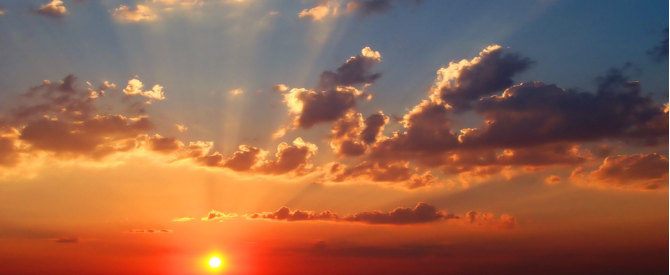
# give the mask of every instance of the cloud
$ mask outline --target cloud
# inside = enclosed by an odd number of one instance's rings
[[[137,95],[145,97],[151,100],[164,100],[165,96],[163,91],[164,87],[158,84],[154,85],[151,90],[143,91],[144,86],[142,82],[136,78],[132,78],[134,79],[129,80],[127,86],[122,91],[127,95]]]
[[[415,184],[407,183],[409,179],[431,179],[431,175],[418,169],[438,167],[445,174],[462,174],[468,179],[490,177],[491,173],[505,172],[510,179],[514,168],[533,169],[551,165],[575,166],[594,159],[607,156],[612,148],[595,149],[588,143],[620,141],[637,146],[657,145],[667,138],[668,128],[667,106],[654,102],[651,97],[642,94],[639,82],[631,81],[625,74],[630,65],[611,69],[604,76],[597,78],[598,88],[595,92],[567,90],[540,82],[529,82],[513,85],[512,77],[528,68],[533,62],[519,54],[506,52],[500,45],[490,45],[483,50],[473,59],[454,62],[438,70],[436,82],[430,89],[430,95],[405,114],[400,121],[403,127],[387,138],[380,129],[387,123],[383,115],[371,116],[363,124],[362,115],[351,110],[341,111],[331,130],[331,146],[337,156],[358,158],[345,164],[335,163],[326,168],[325,178],[334,181],[359,179],[402,183],[406,186],[422,186],[423,180],[417,180]],[[461,126],[454,119],[457,113],[466,111],[480,116],[486,122],[478,128],[455,128]],[[337,77],[325,77],[321,79],[341,79]]]
[[[229,218],[233,218],[239,216],[236,214],[228,214],[216,211],[217,210],[211,210],[206,217],[201,218],[202,221],[212,221],[225,219]]]
[[[587,173],[583,168],[577,168],[572,174],[571,179],[579,183],[597,187],[627,189],[642,190],[651,190],[667,188],[668,184],[668,170],[669,164],[667,158],[656,153],[647,154],[620,155],[607,157],[597,169]]]
[[[436,207],[426,203],[420,202],[413,208],[405,208],[399,207],[389,212],[377,211],[369,211],[356,213],[350,216],[344,217],[344,220],[358,222],[373,224],[396,224],[400,225],[405,224],[413,224],[428,223],[446,219],[450,219],[455,217],[437,209]]]
[[[312,168],[309,159],[316,154],[317,146],[311,143],[303,141],[302,139],[298,137],[293,141],[291,145],[283,142],[278,145],[274,160],[268,161],[259,166],[257,170],[263,173],[272,174],[283,174],[291,172],[294,172],[298,174],[302,174]]]
[[[80,241],[78,237],[61,237],[59,238],[50,239],[54,241],[54,242],[66,244],[72,244],[77,243]]]
[[[171,233],[173,233],[173,230],[169,229],[132,229],[127,232],[128,233],[152,234]]]
[[[135,149],[138,145],[138,138],[153,128],[153,124],[146,116],[129,114],[104,114],[98,113],[97,97],[90,97],[90,90],[78,87],[76,77],[69,75],[56,84],[46,80],[40,85],[30,89],[20,98],[30,103],[17,102],[13,110],[9,113],[10,117],[5,126],[13,131],[16,138],[13,143],[21,143],[23,153],[42,151],[50,152],[61,157],[76,157],[85,156],[96,160],[113,153]],[[101,87],[101,91],[112,85],[106,81]],[[5,139],[3,149],[7,150],[11,144]],[[124,104],[132,104],[131,101]]]
[[[144,22],[153,21],[158,18],[157,14],[147,5],[137,4],[134,9],[130,8],[126,5],[122,5],[114,9],[112,16],[117,20],[123,22]]]
[[[19,161],[19,154],[18,149],[16,146],[16,137],[0,137],[0,166],[5,166],[10,167],[16,165]]]
[[[183,124],[175,124],[175,126],[178,132],[183,133],[187,131],[188,129],[188,127]]]
[[[371,115],[366,118],[364,122],[365,127],[360,134],[362,141],[366,144],[372,144],[376,142],[380,137],[385,125],[389,123],[389,117],[385,116],[380,110],[379,112]]]
[[[214,167],[228,168],[235,171],[242,172],[257,173],[274,175],[287,174],[303,175],[308,173],[313,170],[313,166],[309,161],[316,153],[318,149],[316,145],[305,141],[299,137],[290,144],[283,142],[278,145],[274,160],[265,160],[267,152],[259,148],[247,145],[240,145],[238,149],[231,157],[227,158],[217,152],[208,154],[211,147],[201,149],[196,146],[196,150],[183,148],[180,149],[185,157],[194,159],[203,166]],[[193,154],[188,152],[194,150]]]
[[[487,124],[482,128],[465,132],[458,137],[465,146],[523,147],[554,142],[575,142],[594,141],[609,138],[640,140],[646,143],[655,143],[657,139],[666,137],[668,130],[667,125],[668,117],[662,105],[654,102],[649,96],[642,96],[637,82],[626,82],[616,88],[599,90],[596,94],[562,89],[554,85],[549,85],[539,82],[530,82],[509,87],[501,96],[493,96],[481,99],[475,108],[486,120]]]
[[[148,139],[149,148],[154,151],[166,153],[170,153],[175,151],[184,145],[180,141],[173,137],[163,137],[157,134],[152,137]]]
[[[373,66],[381,62],[381,54],[377,51],[372,50],[370,47],[365,47],[361,50],[361,54],[351,57],[342,65],[334,71],[330,71],[330,70],[322,72],[318,86],[319,89],[327,90],[339,86],[354,86],[364,84],[369,84],[373,82],[381,76],[381,73],[371,73],[370,71]]]
[[[388,122],[388,117],[381,112],[368,116],[364,121],[360,113],[349,112],[336,121],[331,128],[331,140],[330,144],[336,155],[343,157],[358,156],[364,154],[370,144],[373,144],[380,136],[384,127]]]
[[[545,179],[545,183],[548,185],[555,185],[560,183],[561,181],[561,177],[557,175],[550,175]]]
[[[501,214],[499,218],[495,218],[494,214],[490,213],[486,213],[474,211],[469,211],[464,215],[463,220],[470,224],[474,224],[484,226],[491,226],[503,228],[508,229],[514,228],[517,224],[516,218],[512,216],[504,214]]]
[[[647,55],[653,60],[659,62],[668,60],[669,42],[669,35],[668,28],[665,28],[663,32],[664,38],[655,46],[647,51]]]
[[[456,217],[445,212],[437,210],[434,206],[426,203],[420,202],[413,208],[405,208],[399,207],[389,212],[379,211],[368,211],[355,213],[351,215],[340,216],[329,211],[325,211],[318,213],[307,211],[296,210],[292,211],[287,207],[283,207],[274,212],[258,213],[249,215],[248,218],[253,219],[263,219],[293,221],[316,220],[344,222],[357,222],[369,224],[393,224],[397,225],[416,224],[435,222],[441,220],[454,218]]]
[[[286,207],[281,207],[280,209],[274,212],[258,213],[252,214],[247,217],[254,219],[264,219],[275,220],[294,221],[317,220],[336,220],[337,216],[330,211],[326,211],[319,213],[315,213],[310,211],[306,211],[296,210],[292,211]]]
[[[300,88],[293,88],[283,94],[283,100],[289,109],[289,114],[294,115],[293,126],[307,129],[319,123],[335,121],[344,116],[355,107],[357,99],[368,98],[366,94],[354,86],[368,85],[374,82],[382,74],[369,72],[373,65],[381,62],[381,54],[368,47],[364,47],[359,55],[350,57],[346,62],[334,71],[325,71],[321,74],[319,82],[315,90]]]
[[[202,0],[152,0],[148,3],[163,5],[165,9],[172,9],[175,7],[187,8],[191,8],[197,6],[201,6],[204,4]]]
[[[317,3],[314,7],[300,11],[297,18],[304,19],[308,19],[312,21],[321,21],[329,16],[338,16],[339,3],[337,1],[327,0],[322,0]]]
[[[223,163],[223,166],[231,169],[237,171],[247,171],[259,163],[266,156],[266,152],[256,147],[245,145],[240,145],[237,151],[228,159]]]
[[[416,106],[407,114],[403,118],[404,131],[398,131],[394,133],[392,137],[383,139],[374,144],[371,150],[369,158],[377,161],[407,159],[408,160],[418,160],[420,164],[435,166],[443,161],[445,153],[457,148],[459,144],[458,138],[452,128],[453,121],[447,116],[451,113],[450,107],[425,100]]]
[[[402,185],[409,189],[413,189],[432,185],[436,183],[437,179],[428,170],[422,173],[417,169],[413,169],[408,161],[397,161],[380,162],[370,161],[364,161],[350,166],[340,163],[332,163],[326,170],[326,178],[331,181],[338,182],[354,180],[363,180],[375,182],[388,182]]]
[[[92,118],[80,124],[48,119],[40,119],[29,122],[22,130],[19,139],[28,143],[33,149],[53,152],[62,156],[87,154],[97,159],[117,151],[127,151],[135,148],[134,137],[153,128],[152,124],[147,118],[131,118],[120,115],[110,115],[104,116],[100,115]]]
[[[283,84],[280,83],[280,84],[275,85],[273,88],[274,91],[283,92],[285,92],[289,90],[289,87],[287,85]]]
[[[52,1],[48,3],[41,6],[37,11],[37,13],[41,15],[55,18],[62,17],[66,15],[67,15],[67,8],[64,6],[63,1],[59,0],[52,0]]]
[[[450,62],[449,66],[441,68],[437,71],[437,77],[435,85],[432,89],[431,99],[437,103],[446,103],[453,107],[455,111],[463,111],[469,109],[472,102],[477,100],[481,97],[500,91],[510,86],[514,83],[512,77],[521,72],[525,71],[533,62],[529,59],[521,56],[515,53],[507,53],[500,45],[490,45],[479,53],[479,56],[469,60],[462,60],[458,62]]]
[[[516,218],[509,215],[503,214],[497,219],[494,214],[474,211],[470,211],[462,216],[454,215],[438,209],[433,205],[423,202],[419,202],[413,208],[398,207],[390,211],[365,211],[359,212],[349,215],[339,215],[330,211],[317,212],[298,210],[291,210],[287,207],[282,207],[276,211],[272,212],[256,213],[245,216],[249,219],[261,219],[285,221],[319,221],[348,222],[378,225],[409,225],[433,223],[447,220],[456,221],[461,224],[487,226],[509,229],[516,227]]]
[[[175,222],[186,222],[195,220],[195,218],[189,217],[183,217],[179,218],[176,218],[171,221]]]
[[[239,88],[236,89],[233,89],[227,92],[229,93],[229,94],[233,96],[242,95],[244,92],[245,91]]]
[[[291,113],[297,116],[294,121],[294,125],[298,127],[307,129],[317,124],[321,123],[334,121],[346,114],[350,110],[354,108],[356,100],[363,97],[363,92],[353,87],[345,86],[339,86],[334,89],[320,92],[298,88],[295,88],[284,94],[284,101],[289,107]]]
[[[399,2],[413,3],[418,5],[423,1],[419,0],[354,0],[347,3],[347,12],[356,11],[359,15],[366,16],[375,13],[383,13],[388,11],[392,8],[392,4]]]

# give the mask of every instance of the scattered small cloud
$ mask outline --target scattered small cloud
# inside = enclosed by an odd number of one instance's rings
[[[154,85],[151,90],[143,91],[144,86],[142,82],[136,78],[132,78],[134,79],[129,80],[127,86],[122,91],[127,95],[137,95],[145,97],[151,100],[164,100],[165,96],[163,90],[164,87],[158,84]]]
[[[61,238],[50,239],[53,241],[59,243],[68,244],[72,244],[77,243],[81,240],[77,237],[59,237]]]
[[[201,220],[204,221],[211,221],[220,220],[224,219],[237,217],[239,215],[232,213],[234,214],[228,214],[216,211],[217,210],[211,210],[206,217],[202,217]]]
[[[237,89],[233,89],[227,92],[229,93],[229,94],[233,96],[242,95],[244,92],[245,91],[240,88],[235,88]]]
[[[173,233],[173,230],[169,229],[131,229],[133,230],[129,230],[128,233],[132,233],[149,234],[154,234],[169,233]]]
[[[178,132],[183,133],[187,131],[188,129],[188,127],[183,124],[175,124],[175,126]]]
[[[196,218],[188,217],[182,217],[180,218],[176,218],[171,221],[176,222],[183,222],[194,221],[195,219]]]
[[[548,185],[555,185],[560,183],[561,181],[561,177],[557,175],[551,175],[546,178],[545,179],[545,183]]]
[[[300,11],[297,18],[304,19],[308,19],[312,21],[321,21],[330,16],[334,17],[338,15],[339,5],[338,1],[328,0],[323,0],[319,2],[318,1],[317,5],[311,8]]]
[[[65,16],[68,12],[66,7],[61,0],[52,0],[52,1],[48,3],[41,6],[37,11],[38,14],[43,15],[49,17],[57,18]]]
[[[122,5],[117,8],[115,8],[112,14],[115,19],[122,22],[144,22],[153,21],[158,18],[156,13],[147,5],[137,4],[135,8],[131,8],[125,5]]]

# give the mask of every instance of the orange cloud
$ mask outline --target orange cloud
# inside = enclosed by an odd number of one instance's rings
[[[52,1],[40,7],[37,11],[38,14],[50,17],[52,17],[56,18],[65,16],[67,13],[67,9],[61,0],[52,0]]]
[[[315,6],[311,8],[300,11],[297,18],[304,19],[309,19],[312,21],[321,21],[329,16],[337,16],[339,7],[339,5],[336,1],[328,0],[321,1]]]
[[[157,14],[147,5],[137,4],[134,9],[130,8],[126,5],[122,5],[114,9],[112,16],[116,19],[122,22],[142,22],[153,21],[158,18]]]
[[[165,96],[163,90],[164,87],[158,84],[154,85],[151,90],[143,91],[144,86],[142,82],[136,78],[132,78],[134,79],[129,80],[127,86],[122,91],[127,95],[137,95],[145,97],[149,99],[156,100],[164,100]]]
[[[413,208],[398,207],[390,211],[367,211],[359,212],[349,215],[339,215],[330,211],[317,212],[298,210],[291,210],[287,207],[282,207],[276,211],[270,212],[257,213],[246,215],[247,219],[261,219],[285,221],[317,221],[350,222],[378,225],[406,225],[431,223],[448,220],[461,221],[457,223],[504,228],[509,229],[516,227],[516,218],[509,215],[503,214],[496,218],[494,214],[474,211],[470,211],[462,216],[455,215],[439,210],[435,206],[422,202],[418,202]]]
[[[612,188],[642,190],[654,190],[667,188],[668,184],[668,171],[669,163],[667,158],[656,153],[647,154],[620,155],[607,157],[597,169],[587,173],[583,168],[576,169],[572,174],[571,179],[579,183],[591,186],[595,186],[605,188]]]

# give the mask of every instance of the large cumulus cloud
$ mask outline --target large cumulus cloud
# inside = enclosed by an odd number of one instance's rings
[[[375,51],[368,47],[361,49],[361,54],[351,57],[342,65],[334,71],[325,71],[321,74],[319,82],[314,90],[299,88],[294,88],[285,92],[283,98],[289,109],[289,113],[295,116],[293,126],[307,129],[317,124],[327,122],[332,122],[343,116],[355,107],[357,100],[368,96],[359,88],[363,85],[369,85],[379,78],[381,74],[369,72],[373,65],[381,62],[381,56],[379,52]]]
[[[532,65],[533,61],[516,53],[511,53],[496,44],[485,48],[473,59],[454,62],[438,70],[438,76],[429,91],[429,96],[407,112],[400,121],[403,127],[388,137],[379,131],[367,143],[359,139],[362,118],[361,114],[347,114],[334,124],[331,145],[338,155],[359,157],[358,163],[331,165],[327,172],[329,178],[336,181],[359,179],[364,175],[373,182],[382,179],[404,183],[413,175],[420,175],[422,170],[411,171],[410,166],[429,169],[438,168],[445,173],[470,173],[474,171],[499,171],[512,167],[540,167],[552,165],[574,166],[611,154],[611,146],[606,155],[592,150],[597,144],[622,142],[631,146],[661,146],[668,137],[668,117],[667,106],[654,101],[651,96],[643,93],[639,82],[630,80],[625,74],[630,65],[612,69],[597,79],[598,88],[593,92],[561,88],[556,85],[539,82],[514,83],[512,78]],[[477,127],[463,127],[457,119],[464,113],[481,117],[485,123]]]

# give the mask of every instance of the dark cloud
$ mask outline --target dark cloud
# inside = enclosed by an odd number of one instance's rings
[[[252,219],[266,219],[292,221],[315,220],[346,222],[357,222],[371,224],[394,224],[398,225],[415,224],[435,222],[442,220],[456,218],[456,216],[447,213],[443,211],[438,210],[433,206],[426,203],[420,202],[413,208],[405,208],[399,207],[389,212],[375,211],[360,212],[352,215],[341,216],[328,211],[318,213],[298,210],[292,211],[288,207],[283,207],[274,212],[253,214],[248,217]]]
[[[79,238],[77,237],[62,237],[58,238],[52,239],[54,242],[68,244],[77,243],[79,242]]]
[[[631,81],[625,73],[634,67],[630,64],[610,70],[597,80],[598,88],[594,93],[575,90],[567,90],[539,82],[528,82],[512,86],[512,77],[528,68],[532,63],[529,59],[513,53],[506,53],[500,46],[492,45],[481,51],[478,57],[451,63],[438,71],[438,77],[429,98],[412,108],[400,121],[405,127],[386,138],[378,131],[374,134],[358,134],[363,124],[360,117],[343,116],[334,126],[332,146],[339,155],[361,156],[358,163],[330,165],[327,177],[335,181],[366,178],[375,181],[394,181],[407,183],[410,178],[418,179],[421,174],[411,170],[410,164],[422,168],[438,167],[447,174],[456,173],[485,174],[489,171],[499,172],[510,167],[534,168],[552,165],[579,165],[588,160],[605,157],[611,152],[611,148],[593,148],[593,142],[623,142],[633,145],[656,145],[666,139],[668,134],[668,116],[666,106],[653,101],[650,96],[643,95],[639,82]],[[472,110],[486,122],[478,128],[462,128],[458,133],[453,129],[459,125],[452,119],[456,111]],[[369,120],[376,119],[378,125],[383,125],[380,118],[371,116]],[[487,96],[501,90],[501,95]]]
[[[572,180],[583,181],[587,184],[596,186],[627,189],[648,190],[659,189],[668,186],[668,171],[669,163],[667,158],[656,153],[648,154],[620,155],[607,157],[601,165],[595,170],[588,173],[581,168],[576,169],[573,173]]]
[[[317,220],[337,220],[338,216],[329,211],[318,213],[307,211],[296,210],[292,211],[288,207],[283,207],[278,210],[274,212],[266,213],[258,213],[248,216],[253,219],[264,219],[277,220],[294,221]]]
[[[378,138],[381,134],[385,126],[388,122],[389,118],[380,111],[380,112],[371,115],[366,118],[364,122],[365,127],[360,134],[362,141],[366,144],[371,144],[376,142]]]
[[[348,10],[352,10],[356,11],[359,15],[366,16],[375,13],[381,13],[389,11],[392,7],[392,3],[412,3],[418,5],[423,1],[420,0],[354,0],[347,3]]]
[[[668,28],[665,28],[663,33],[664,37],[665,38],[661,41],[655,46],[647,51],[647,55],[655,61],[659,62],[668,60],[669,42],[669,35]]]
[[[294,126],[307,129],[319,123],[335,121],[346,114],[355,107],[357,99],[369,97],[355,86],[364,85],[369,85],[382,75],[378,73],[370,73],[370,70],[373,65],[381,62],[381,56],[379,52],[374,51],[368,47],[362,49],[361,54],[349,58],[344,64],[334,71],[324,71],[321,75],[319,82],[315,90],[302,89],[296,88],[290,90],[284,94],[284,102],[288,105],[290,113],[297,116],[294,122]]]
[[[163,137],[159,135],[155,135],[149,139],[149,148],[154,151],[165,153],[171,153],[177,150],[181,147],[181,142],[173,137]]]
[[[371,149],[370,158],[377,161],[406,159],[417,160],[424,165],[430,165],[434,166],[444,161],[442,158],[444,153],[457,147],[459,143],[457,136],[452,129],[452,122],[448,116],[450,109],[444,105],[435,103],[428,101],[424,101],[413,108],[404,118],[403,122],[405,127],[404,131],[395,132],[391,138],[383,139],[376,143]]]
[[[480,52],[479,56],[469,60],[464,60],[457,63],[452,62],[448,67],[439,69],[434,97],[439,97],[445,102],[453,107],[455,111],[463,111],[469,109],[472,102],[478,100],[480,97],[504,90],[514,84],[512,77],[521,72],[525,71],[533,62],[527,58],[515,53],[508,53],[500,46],[496,45],[492,45]]]
[[[361,113],[350,112],[345,115],[335,122],[331,130],[331,146],[334,150],[336,155],[345,157],[354,156],[358,156],[364,154],[367,149],[369,144],[374,143],[388,121],[388,117],[384,116],[381,112],[374,114],[363,120]]]
[[[95,158],[100,158],[117,151],[126,151],[135,148],[137,142],[132,138],[153,128],[151,122],[145,118],[134,120],[118,115],[95,117],[80,124],[48,119],[41,119],[29,122],[21,131],[19,139],[31,145],[33,149],[53,152],[58,155],[69,156],[87,155]]]
[[[524,147],[555,142],[575,142],[592,141],[608,138],[626,138],[649,141],[667,136],[667,116],[662,105],[654,102],[650,97],[640,95],[639,84],[635,82],[628,82],[618,89],[601,89],[595,94],[562,89],[554,85],[548,85],[538,82],[532,82],[514,86],[506,90],[502,96],[494,96],[480,100],[475,108],[488,122],[483,128],[470,130],[462,134],[459,138],[464,146],[477,147],[485,146],[508,147]],[[664,124],[649,124],[656,120],[665,121]]]
[[[304,141],[300,138],[296,138],[291,145],[284,143],[279,144],[274,160],[266,162],[258,168],[258,171],[269,174],[283,174],[291,172],[294,172],[298,174],[303,174],[312,167],[309,163],[309,159],[316,153],[317,149],[316,145]]]
[[[248,171],[261,160],[262,154],[262,150],[256,147],[245,145],[240,145],[237,151],[228,159],[223,163],[223,166],[231,169],[237,171]]]
[[[294,123],[295,126],[306,129],[310,128],[315,125],[321,123],[334,121],[343,116],[356,105],[356,101],[364,96],[363,92],[353,87],[344,87],[340,86],[331,90],[318,92],[302,89],[293,89],[285,96],[295,98],[299,105],[300,110],[297,111],[298,116]]]
[[[373,66],[381,61],[381,56],[379,52],[373,50],[369,47],[366,47],[361,50],[361,54],[351,57],[342,65],[334,71],[325,71],[321,74],[317,89],[322,90],[331,90],[338,86],[355,86],[365,84],[369,84],[373,82],[381,76],[381,73],[371,73],[370,71]]]
[[[377,211],[361,212],[345,217],[344,220],[374,224],[409,224],[428,223],[446,219],[454,218],[455,216],[446,213],[427,203],[420,202],[413,208],[404,208],[400,207],[388,212]]]

